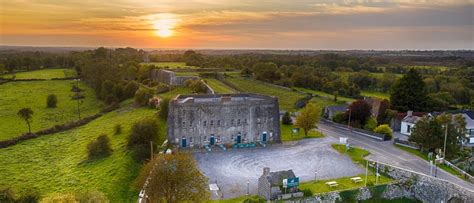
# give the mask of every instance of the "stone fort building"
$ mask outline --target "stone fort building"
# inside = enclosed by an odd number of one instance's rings
[[[279,110],[278,101],[276,97],[265,96],[256,94],[243,93],[241,94],[220,94],[198,95],[179,95],[170,102],[170,106],[168,120],[168,141],[173,144],[181,148],[198,147],[209,145],[224,145],[228,147],[237,143],[246,143],[267,142],[280,143],[280,131]]]

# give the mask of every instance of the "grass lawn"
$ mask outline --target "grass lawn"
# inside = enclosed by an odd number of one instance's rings
[[[381,92],[369,91],[362,91],[361,94],[363,96],[369,97],[373,97],[377,98],[390,100],[390,94]]]
[[[360,177],[364,180],[363,181],[358,183],[354,183],[350,178],[353,178],[351,177],[346,177],[334,179],[319,180],[308,182],[301,183],[299,187],[301,191],[302,190],[308,189],[312,191],[313,194],[324,193],[334,191],[353,189],[363,187],[365,186],[365,174],[359,174],[353,177],[355,177]],[[380,176],[378,181],[378,185],[388,183],[392,181],[393,180],[389,178],[384,176]],[[367,178],[368,182],[374,183],[376,182],[374,174],[369,174]],[[326,185],[326,182],[331,182],[329,181],[334,181],[338,183],[338,186],[334,187],[330,187]]]
[[[427,161],[429,161],[428,156],[428,154],[424,153],[419,150],[414,149],[407,147],[398,145],[394,145],[397,147],[405,151],[415,155]],[[463,174],[462,174],[450,167],[444,164],[438,164],[438,167],[451,174],[457,176],[462,179],[464,179],[464,178]]]
[[[46,79],[59,78],[72,77],[76,76],[76,74],[75,70],[71,69],[41,69],[43,70],[39,70],[22,72],[15,73],[16,79]],[[12,78],[14,74],[7,74],[0,76],[0,77],[7,78]]]
[[[334,101],[334,95],[325,92],[314,90],[299,87],[295,87],[293,88],[304,92],[306,92],[315,95],[317,95],[323,99],[330,100],[330,101]],[[356,99],[344,97],[342,96],[337,96],[338,102],[351,102],[355,100]]]
[[[342,144],[332,144],[332,147],[337,151],[342,154],[344,154],[350,157],[353,162],[358,164],[364,168],[365,168],[366,164],[366,160],[363,158],[369,155],[370,153],[366,150],[354,147],[351,147],[347,152],[346,150],[346,146]]]
[[[175,72],[176,74],[176,76],[199,76],[199,72]]]
[[[28,130],[26,123],[17,116],[17,112],[22,108],[29,107],[34,111],[33,120],[31,124],[33,132],[60,124],[70,122],[78,119],[77,110],[77,101],[70,98],[75,94],[70,91],[74,82],[67,80],[62,80],[58,81],[39,81],[17,82],[12,82],[0,85],[0,116],[1,120],[0,125],[0,141],[23,134]],[[84,96],[83,103],[80,107],[81,111],[81,117],[89,116],[99,112],[103,104],[96,97],[94,91],[83,83],[80,83],[80,87],[83,91]],[[57,108],[46,108],[46,99],[49,94],[55,94],[58,99]]]
[[[297,133],[293,135],[292,134],[292,129],[295,127],[292,125],[286,125],[282,124],[280,125],[281,133],[281,141],[283,142],[288,141],[292,141],[304,139],[309,138],[322,138],[323,136],[321,133],[315,130],[310,130],[312,131],[308,132],[308,136],[305,137],[304,132],[302,129]]]
[[[216,79],[215,79],[208,78],[204,79],[207,84],[213,88],[216,93],[226,94],[229,93],[235,93],[235,90],[234,90],[220,81]]]
[[[261,198],[260,197],[256,195],[254,196],[242,196],[234,198],[229,199],[217,200],[211,200],[206,202],[211,203],[240,203],[252,201],[250,202],[256,202],[260,200],[264,200],[263,201],[265,200]]]
[[[48,135],[25,141],[11,147],[0,149],[0,183],[0,187],[9,187],[17,193],[21,194],[29,189],[36,190],[43,196],[53,193],[77,192],[88,190],[95,190],[105,193],[111,202],[137,202],[138,191],[132,188],[132,183],[140,170],[141,164],[133,160],[132,155],[126,148],[126,138],[129,133],[133,123],[143,118],[149,118],[154,116],[157,111],[147,108],[136,109],[128,106],[107,114],[83,126],[64,132]],[[96,160],[86,161],[87,155],[86,145],[101,134],[107,134],[110,138],[113,151],[111,156]],[[120,135],[112,135],[115,124],[121,124],[123,131]],[[165,129],[160,129],[161,139],[164,139]]]
[[[186,68],[200,68],[196,66],[189,66],[184,62],[143,62],[142,65],[153,65],[157,67],[167,68],[171,69]]]
[[[300,99],[305,97],[305,95],[294,91],[283,88],[278,87],[258,81],[244,78],[235,76],[237,77],[227,77],[226,80],[235,85],[244,91],[272,96],[276,96],[278,98],[279,102],[280,109],[294,111],[295,109],[295,103]]]
[[[175,87],[170,91],[165,93],[159,94],[162,97],[172,99],[178,95],[183,95],[192,94],[192,92],[189,88],[185,87]]]

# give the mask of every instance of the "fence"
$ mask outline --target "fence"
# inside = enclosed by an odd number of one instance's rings
[[[403,146],[408,147],[414,149],[419,149],[419,148],[416,143],[408,141],[402,140],[401,140],[398,138],[394,138],[394,144]]]
[[[444,163],[448,166],[460,173],[463,174],[463,178],[469,182],[474,183],[474,176],[471,175],[458,167],[446,160],[444,160]]]

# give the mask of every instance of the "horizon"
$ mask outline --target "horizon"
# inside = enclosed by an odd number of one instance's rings
[[[368,1],[350,0],[314,1],[299,0],[290,2],[281,0],[260,2],[219,0],[175,1],[164,0],[158,1],[143,0],[132,2],[118,0],[112,3],[97,1],[66,1],[45,0],[37,1],[30,0],[20,1],[2,2],[0,45],[9,46],[56,47],[130,47],[146,49],[195,49],[272,50],[450,50],[474,50],[474,26],[472,21],[474,6],[474,0],[444,0],[426,1],[404,0]]]

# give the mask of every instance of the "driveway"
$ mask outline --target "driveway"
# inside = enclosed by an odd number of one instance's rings
[[[315,176],[315,171],[317,171],[316,179],[326,179],[351,176],[359,174],[365,173],[365,170],[353,163],[349,157],[340,154],[331,147],[331,143],[337,143],[338,139],[331,137],[314,139],[307,139],[296,142],[275,145],[262,148],[221,151],[206,153],[195,153],[194,155],[198,163],[199,167],[208,178],[210,183],[217,183],[223,194],[224,198],[230,198],[245,195],[247,192],[247,180],[249,183],[250,194],[257,194],[257,189],[258,179],[263,172],[263,167],[270,167],[270,171],[288,170],[292,169],[297,177],[300,177],[300,182],[304,182],[314,180]]]

